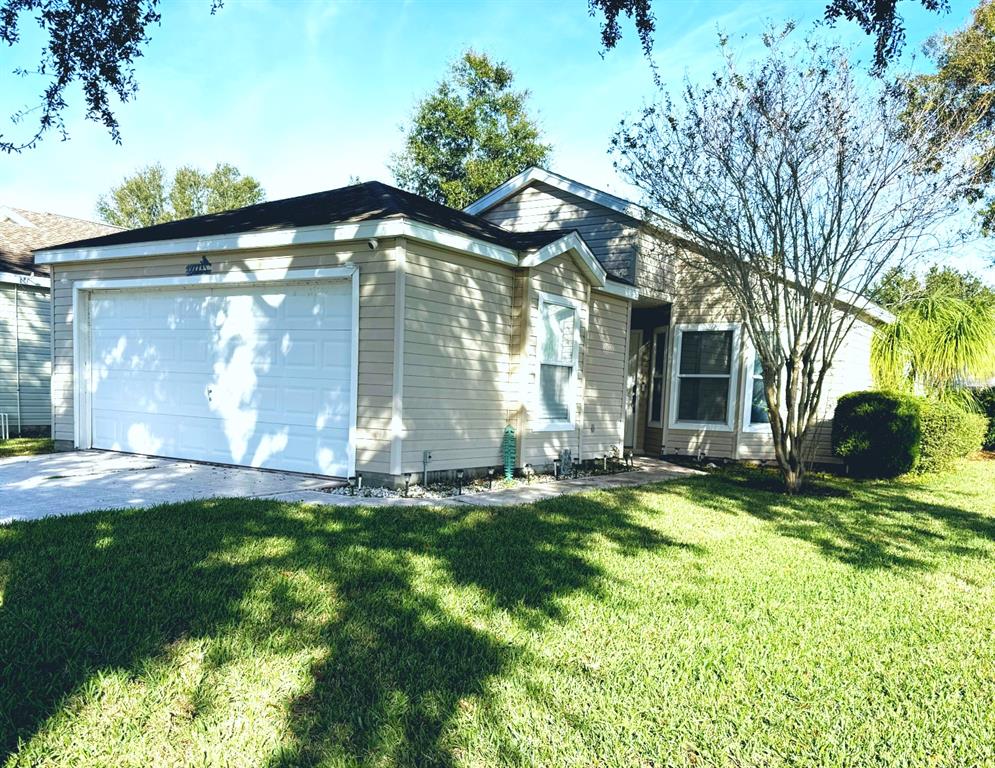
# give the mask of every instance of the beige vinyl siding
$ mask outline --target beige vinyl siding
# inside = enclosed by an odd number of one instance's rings
[[[266,269],[301,269],[336,266],[350,263],[358,265],[360,276],[359,349],[356,464],[359,471],[385,473],[389,470],[392,393],[395,278],[394,240],[382,241],[377,251],[369,251],[365,242],[220,253],[212,255],[213,273],[244,272]],[[72,290],[76,280],[169,276],[183,275],[187,264],[200,260],[201,254],[53,265],[54,352],[52,386],[55,439],[72,443],[74,439],[73,407]]]
[[[820,416],[811,456],[811,460],[820,464],[840,463],[839,457],[834,456],[831,445],[832,418],[838,398],[845,393],[873,388],[873,379],[870,367],[870,351],[874,330],[870,324],[857,320],[847,335],[834,361],[827,378],[820,408]],[[740,436],[736,458],[755,460],[769,460],[774,458],[771,433],[768,428],[761,431],[744,430]],[[746,368],[750,359],[744,354],[744,387],[740,396],[745,410],[750,376]]]
[[[524,407],[528,424],[522,438],[521,460],[538,468],[550,464],[563,449],[570,449],[575,458],[582,457],[578,445],[578,430],[564,431],[535,431],[531,422],[537,412],[536,403],[538,395],[538,356],[539,292],[565,297],[579,304],[580,345],[578,355],[577,392],[585,393],[585,367],[587,343],[590,286],[569,254],[565,254],[530,270],[529,320],[526,345],[527,363],[524,377],[525,387]],[[582,396],[577,399],[575,419],[578,426],[584,417],[584,400]],[[584,456],[593,455],[584,447]]]
[[[12,434],[20,427],[47,427],[51,421],[50,380],[50,305],[48,288],[0,283],[0,413],[7,414]]]
[[[513,340],[515,276],[511,268],[411,241],[407,244],[404,286],[405,328],[404,338],[402,472],[421,472],[424,450],[432,451],[430,471],[500,465],[502,433],[515,406],[511,403],[511,352]]]
[[[593,253],[608,271],[631,280],[635,278],[635,254],[639,225],[638,221],[622,214],[543,183],[535,183],[525,188],[493,208],[483,213],[483,217],[507,229],[516,231],[557,230],[577,230]]]
[[[665,408],[664,428],[647,432],[647,451],[656,447],[658,439],[664,454],[696,454],[700,452],[715,457],[730,458],[734,456],[738,426],[734,423],[734,431],[724,431],[702,428],[672,428],[668,426],[670,417],[671,399],[669,388],[673,386],[673,367],[678,364],[674,359],[678,325],[714,323],[741,323],[739,312],[731,296],[716,280],[702,271],[693,268],[693,263],[682,260],[677,285],[677,295],[672,305],[669,345],[669,359]],[[730,396],[739,397],[734,391]],[[738,418],[739,409],[737,404],[736,413]]]
[[[601,456],[611,452],[613,446],[621,447],[624,437],[624,393],[628,344],[629,302],[592,291],[590,303],[590,318],[584,374],[584,419],[585,431],[583,448],[585,456]]]

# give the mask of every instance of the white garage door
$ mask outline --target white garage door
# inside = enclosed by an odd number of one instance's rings
[[[162,456],[340,476],[348,475],[351,414],[352,314],[351,280],[254,286],[93,291],[90,300],[90,426],[92,447]]]

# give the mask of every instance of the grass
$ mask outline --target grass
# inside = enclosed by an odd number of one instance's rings
[[[995,764],[995,501],[995,462],[972,461],[947,477],[889,482],[817,481],[806,498],[784,497],[770,476],[743,469],[641,489],[590,494],[507,510],[315,508],[262,500],[219,500],[22,523],[0,529],[0,743],[8,765],[467,766],[970,766]]]
[[[52,439],[48,438],[23,438],[14,438],[0,441],[0,458],[4,458],[22,456],[27,456],[48,453],[54,451],[54,443]]]

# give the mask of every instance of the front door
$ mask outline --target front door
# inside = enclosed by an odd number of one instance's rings
[[[636,441],[636,424],[639,407],[640,385],[640,355],[642,343],[642,331],[634,328],[630,333],[627,366],[626,393],[626,406],[624,430],[624,447],[634,449]]]

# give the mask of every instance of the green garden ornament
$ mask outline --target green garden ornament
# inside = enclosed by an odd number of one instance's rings
[[[502,442],[502,452],[504,471],[504,476],[506,480],[512,480],[514,471],[517,451],[516,450],[517,444],[515,430],[510,424],[504,430]]]

